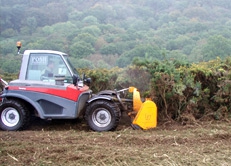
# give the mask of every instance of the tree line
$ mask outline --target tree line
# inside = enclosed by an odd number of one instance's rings
[[[231,48],[231,36],[230,32],[231,28],[231,2],[228,0],[214,0],[210,1],[192,0],[184,0],[180,1],[174,0],[148,0],[144,1],[140,0],[135,1],[129,0],[103,1],[87,0],[89,1],[77,0],[68,0],[64,1],[58,0],[38,0],[34,1],[26,0],[0,0],[1,13],[0,60],[0,72],[15,73],[19,71],[20,61],[20,57],[16,56],[15,42],[19,40],[23,42],[23,49],[48,49],[62,51],[69,54],[76,68],[104,68],[109,69],[117,66],[122,68],[131,64],[133,60],[137,59],[160,60],[177,60],[191,63],[196,62],[208,61],[217,57],[223,58],[230,56]]]

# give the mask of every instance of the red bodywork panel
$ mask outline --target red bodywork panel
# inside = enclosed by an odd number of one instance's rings
[[[9,85],[8,90],[19,90],[30,91],[43,93],[52,95],[57,96],[68,99],[73,101],[77,101],[78,98],[81,93],[86,91],[90,89],[89,88],[88,86],[84,86],[80,88],[81,87],[77,87],[72,84],[66,87],[66,89],[59,89],[43,87],[37,87],[19,86],[10,86]]]

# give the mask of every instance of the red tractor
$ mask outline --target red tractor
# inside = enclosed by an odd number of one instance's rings
[[[75,119],[81,117],[85,118],[90,128],[95,131],[106,131],[113,130],[118,126],[122,111],[126,111],[132,118],[134,126],[145,129],[156,127],[156,107],[154,103],[150,101],[146,102],[150,104],[141,103],[139,93],[135,88],[129,88],[117,91],[113,90],[108,90],[102,91],[94,95],[88,86],[90,83],[90,78],[86,78],[84,74],[81,79],[69,60],[67,54],[58,51],[42,50],[26,50],[23,55],[19,78],[10,82],[4,89],[0,96],[1,100],[0,109],[0,129],[10,131],[21,130],[28,126],[31,115],[44,119]],[[139,95],[134,95],[133,99],[121,98],[121,95],[128,90]],[[18,42],[18,50],[22,46]]]

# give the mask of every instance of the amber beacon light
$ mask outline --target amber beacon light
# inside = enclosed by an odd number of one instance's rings
[[[16,45],[18,49],[18,55],[20,53],[20,49],[22,45],[20,41],[19,40],[16,44]]]

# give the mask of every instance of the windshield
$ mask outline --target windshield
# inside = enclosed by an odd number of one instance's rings
[[[62,55],[50,52],[47,53],[31,53],[29,59],[26,75],[26,80],[44,81],[49,82],[54,82],[57,77],[65,76],[64,81],[66,83],[72,83],[73,79],[72,81],[73,74],[77,74],[77,70],[73,67],[68,59],[66,54]]]
[[[66,55],[65,58],[68,64],[71,68],[72,71],[74,72],[72,73],[78,75],[78,73],[76,69],[72,64]]]

